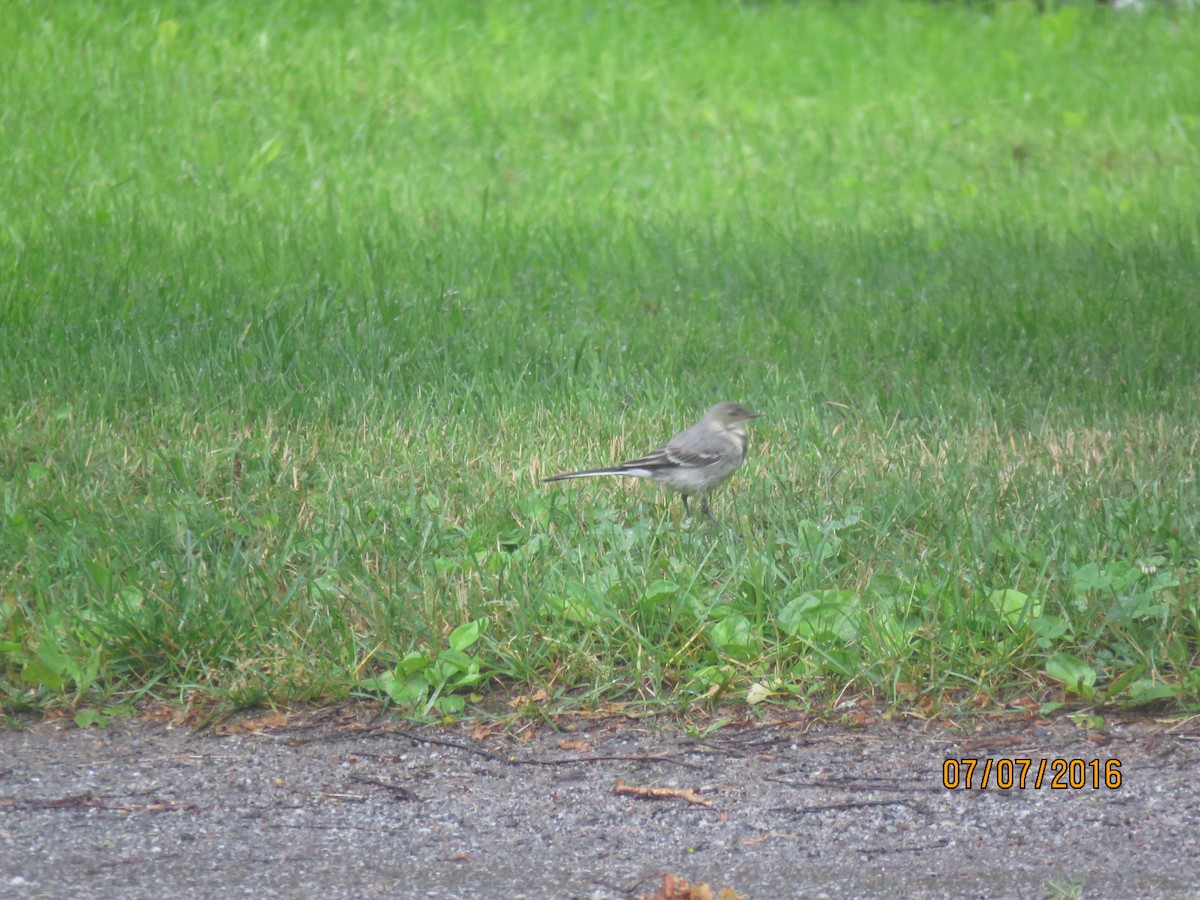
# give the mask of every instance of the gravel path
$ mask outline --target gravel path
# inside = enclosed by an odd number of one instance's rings
[[[663,871],[752,898],[890,896],[904,897],[1195,896],[1200,892],[1200,747],[1197,736],[1143,719],[1089,734],[1066,721],[992,725],[967,737],[944,726],[875,722],[855,731],[810,721],[718,731],[704,741],[618,719],[584,721],[571,731],[542,730],[528,739],[456,729],[424,729],[337,710],[245,722],[216,733],[136,720],[84,731],[55,722],[0,732],[0,896],[15,898],[136,898],[231,897],[628,898],[656,892]],[[992,759],[991,781],[1013,766],[999,760],[1031,759],[1024,789],[979,788],[984,763],[971,774],[973,789],[946,789],[944,774],[966,779],[966,765],[943,766],[946,760]],[[614,791],[618,778],[629,788],[673,789],[679,795],[657,799]],[[1062,774],[1086,787],[1051,788],[1056,759],[1075,760]],[[1034,785],[1042,759],[1047,761],[1040,788]]]

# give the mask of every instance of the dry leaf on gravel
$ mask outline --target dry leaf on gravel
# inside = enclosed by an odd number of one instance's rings
[[[643,895],[639,900],[745,900],[747,899],[730,888],[723,889],[716,895],[707,883],[692,886],[685,880],[668,873],[663,873],[659,889],[656,893]]]

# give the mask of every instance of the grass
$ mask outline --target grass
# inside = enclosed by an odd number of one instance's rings
[[[69,5],[61,9],[10,0],[0,18],[0,501],[0,695],[6,709],[70,710],[93,722],[148,695],[205,707],[385,696],[417,715],[455,715],[495,691],[553,704],[633,703],[680,711],[731,701],[829,707],[848,694],[927,714],[964,708],[1197,702],[1200,556],[1200,226],[1200,86],[1191,75],[1200,26],[1194,11],[910,4],[554,3]],[[649,449],[721,398],[760,408],[748,464],[714,500],[721,528],[679,519],[679,506],[639,482],[541,486],[539,475],[616,461]]]

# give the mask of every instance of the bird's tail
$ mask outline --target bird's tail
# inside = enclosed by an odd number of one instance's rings
[[[606,468],[567,473],[555,475],[541,479],[542,483],[549,482],[553,482],[578,478],[615,475],[634,475],[637,474],[621,467]]]

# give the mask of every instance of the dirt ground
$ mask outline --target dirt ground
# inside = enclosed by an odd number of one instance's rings
[[[98,730],[49,721],[0,732],[0,896],[15,898],[354,897],[505,898],[625,898],[656,894],[664,872],[746,897],[1152,897],[1200,895],[1200,721],[1135,719],[1089,733],[1065,719],[960,727],[875,720],[853,730],[807,719],[716,731],[705,738],[612,716],[516,735],[477,729],[428,729],[346,708],[254,720],[203,731],[156,721],[120,721]]]

